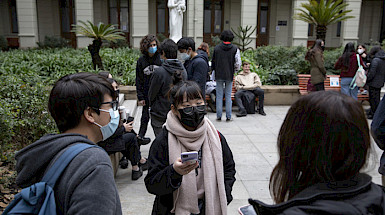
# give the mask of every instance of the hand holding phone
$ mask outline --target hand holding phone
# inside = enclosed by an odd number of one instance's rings
[[[181,154],[182,163],[189,162],[187,163],[191,164],[195,163],[198,159],[198,153],[197,151],[194,151],[190,152],[185,152],[181,153]]]
[[[183,162],[181,158],[177,158],[174,162],[173,164],[173,168],[178,174],[182,175],[186,175],[195,169],[199,166],[199,164],[197,160],[192,160],[192,163],[191,161]]]

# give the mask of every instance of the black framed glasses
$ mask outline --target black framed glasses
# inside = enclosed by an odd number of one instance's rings
[[[115,101],[105,102],[101,103],[101,105],[106,104],[111,104],[111,106],[113,110],[114,111],[118,110],[118,108],[119,104],[117,100],[113,100]]]
[[[205,112],[206,108],[206,105],[197,105],[199,106],[194,106],[188,107],[181,109],[184,113],[189,115],[193,113],[195,108],[198,112]]]

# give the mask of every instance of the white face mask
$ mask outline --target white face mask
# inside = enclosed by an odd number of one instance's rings
[[[360,54],[364,53],[364,49],[358,49],[357,51],[358,53],[358,54],[362,55]]]

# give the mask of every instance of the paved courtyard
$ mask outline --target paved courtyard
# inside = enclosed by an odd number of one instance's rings
[[[233,188],[232,194],[234,199],[228,207],[228,215],[238,214],[237,210],[241,206],[248,204],[247,199],[252,198],[258,199],[270,204],[273,203],[269,191],[269,180],[271,172],[278,159],[276,144],[277,136],[281,125],[290,106],[268,106],[264,108],[268,116],[262,116],[258,114],[249,115],[240,119],[235,116],[236,111],[234,107],[233,114],[234,120],[230,122],[222,121],[216,121],[216,115],[210,112],[207,116],[214,124],[219,131],[225,136],[230,147],[233,153],[236,166],[236,181]],[[123,214],[127,215],[136,214],[151,214],[154,195],[149,194],[145,188],[144,181],[145,171],[143,177],[136,181],[131,181],[131,168],[126,169],[119,169],[116,177],[116,181],[119,192],[123,210]],[[381,178],[377,171],[380,156],[382,152],[372,140],[372,152],[369,165],[364,171],[368,173],[372,176],[375,183],[381,183]],[[139,130],[141,111],[141,107],[137,107],[135,114],[135,122],[134,127],[137,132]],[[141,147],[143,155],[147,157],[150,145]],[[154,140],[154,135],[150,125],[147,134]],[[224,112],[223,118],[226,117]]]

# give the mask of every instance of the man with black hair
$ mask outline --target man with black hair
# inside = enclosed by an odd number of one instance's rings
[[[184,66],[187,72],[188,81],[189,80],[195,81],[199,86],[202,93],[204,99],[205,97],[205,89],[208,73],[209,71],[208,58],[206,55],[198,54],[195,49],[195,41],[191,38],[183,37],[178,41],[177,46],[178,44],[178,49],[181,54],[182,59],[185,60]]]
[[[232,86],[234,75],[239,69],[241,64],[240,51],[236,46],[231,43],[233,41],[234,37],[233,33],[229,30],[226,30],[221,33],[220,38],[223,42],[216,46],[213,53],[212,62],[211,66],[213,71],[215,71],[216,89],[216,104],[217,120],[220,121],[222,116],[223,104],[223,94],[225,94],[226,106],[226,121],[232,121],[231,114],[232,102],[231,98]],[[223,93],[223,88],[226,90]]]
[[[139,131],[138,136],[138,145],[145,145],[151,142],[151,139],[145,136],[147,130],[148,124],[150,118],[149,109],[149,103],[148,94],[151,77],[154,71],[157,67],[161,66],[161,62],[160,55],[158,50],[159,42],[155,35],[151,34],[144,36],[140,42],[140,49],[142,56],[138,59],[136,67],[136,85],[138,101],[138,105],[143,106],[142,111],[141,122]]]
[[[61,154],[70,146],[81,143],[92,145],[109,137],[117,128],[119,117],[117,109],[118,105],[115,92],[110,83],[102,76],[90,73],[77,73],[62,77],[55,84],[51,91],[48,104],[49,112],[57,124],[60,134],[49,134],[42,137],[37,141],[19,151],[15,156],[17,162],[16,169],[18,173],[16,182],[19,187],[24,188],[40,181],[46,171]],[[68,165],[58,180],[54,189],[57,214],[122,214],[120,201],[114,178],[110,159],[106,152],[100,148],[93,147],[80,152]]]
[[[150,82],[149,91],[148,96],[150,104],[151,124],[153,128],[156,137],[160,134],[163,125],[167,119],[167,115],[171,108],[170,106],[171,104],[169,100],[167,95],[171,85],[173,84],[173,77],[175,72],[178,71],[182,74],[183,80],[187,80],[187,75],[186,71],[181,62],[177,58],[178,45],[174,41],[170,39],[166,39],[161,43],[159,51],[164,62],[161,67],[155,69]]]

